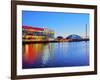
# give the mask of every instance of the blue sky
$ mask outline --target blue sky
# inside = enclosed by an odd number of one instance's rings
[[[89,30],[89,14],[84,14],[80,13],[82,14],[76,13],[78,14],[73,13],[69,13],[57,12],[42,12],[36,11],[38,12],[34,11],[22,11],[22,25],[25,26],[30,26],[44,28],[48,28],[52,30],[54,30],[55,34],[55,37],[60,36],[66,37],[71,34],[76,34],[81,36],[85,36],[86,25],[87,23],[88,29]],[[89,35],[89,31],[88,32]]]

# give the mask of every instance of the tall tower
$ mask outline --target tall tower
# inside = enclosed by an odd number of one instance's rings
[[[87,37],[87,23],[86,25],[86,39]]]

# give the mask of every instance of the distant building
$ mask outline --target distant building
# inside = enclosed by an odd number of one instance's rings
[[[71,35],[70,35],[65,39],[74,39],[72,40],[77,39],[82,39],[79,35],[73,34]]]
[[[54,31],[47,28],[40,28],[28,26],[22,26],[22,38],[25,40],[32,40],[36,41],[47,40],[53,40],[54,38]]]

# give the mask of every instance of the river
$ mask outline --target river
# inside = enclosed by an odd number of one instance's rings
[[[68,42],[52,43],[37,43],[23,44],[22,55],[22,67],[23,69],[38,68],[43,68],[58,67],[67,67],[82,66],[88,66],[89,64],[89,41],[83,41],[79,42]]]

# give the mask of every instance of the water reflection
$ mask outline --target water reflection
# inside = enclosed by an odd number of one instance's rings
[[[23,69],[30,68],[38,68],[53,67],[60,67],[75,66],[84,66],[89,65],[89,42],[82,41],[84,42],[70,42],[54,43],[45,43],[47,44],[39,43],[27,44],[23,44],[23,54],[22,59],[23,59],[22,61],[23,65]]]

